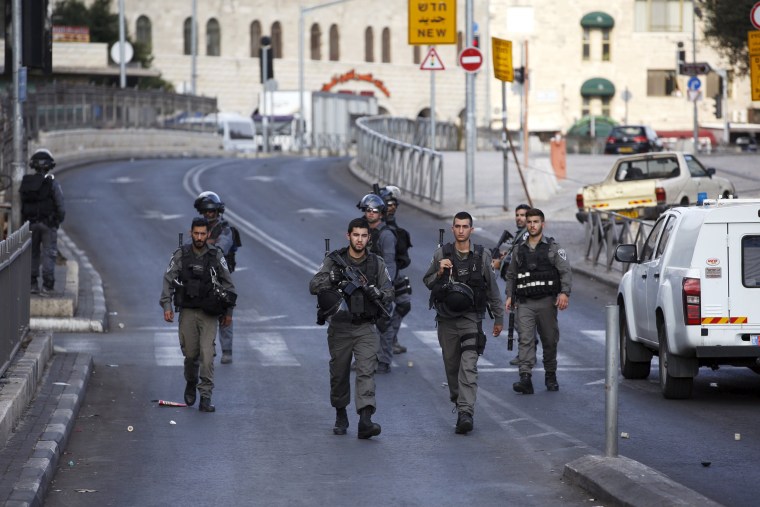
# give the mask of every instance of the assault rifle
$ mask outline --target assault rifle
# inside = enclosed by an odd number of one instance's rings
[[[341,290],[350,297],[358,288],[366,293],[369,287],[367,277],[356,268],[349,265],[340,255],[336,254],[328,256],[342,268],[343,274],[346,280],[346,284],[341,284]],[[377,299],[370,300],[377,306],[386,318],[390,319],[391,315],[381,302]]]
[[[515,323],[515,315],[513,311],[510,311],[509,316],[508,324],[507,341],[507,347],[508,351],[513,350],[514,337]]]
[[[500,252],[500,248],[505,242],[513,240],[514,236],[507,230],[505,229],[500,237],[498,242],[496,246],[491,251],[492,259],[496,259],[500,258],[501,254]]]
[[[184,287],[178,277],[172,280],[173,292],[173,300],[175,309],[175,313],[179,312],[182,302]],[[183,233],[180,232],[178,236],[178,247],[180,250],[183,246]]]

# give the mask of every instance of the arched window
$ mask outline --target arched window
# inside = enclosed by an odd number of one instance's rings
[[[321,60],[321,31],[319,26],[316,22],[311,26],[310,35],[310,54],[312,60]]]
[[[192,55],[192,17],[185,18],[183,29],[183,49],[185,55]],[[197,33],[196,38],[197,40]]]
[[[415,45],[414,47],[413,45],[413,63],[416,64],[421,64],[421,50],[419,45]]]
[[[280,22],[274,22],[272,25],[270,34],[273,54],[273,58],[283,58],[282,37],[282,31]]]
[[[367,27],[365,31],[365,62],[374,62],[374,55],[373,34],[373,30],[371,27]]]
[[[136,41],[144,46],[150,50],[152,46],[152,31],[151,22],[149,18],[143,15],[138,17],[136,25]]]
[[[382,50],[381,58],[382,63],[391,63],[391,52],[390,43],[391,45],[390,29],[387,27],[385,27],[382,32],[382,45],[381,52]]]
[[[336,24],[332,24],[330,28],[329,35],[329,61],[339,61],[340,57],[339,44],[339,30]]]
[[[256,20],[251,23],[250,28],[250,56],[255,58],[259,57],[259,54],[261,45],[261,41],[262,33],[260,21]]]
[[[206,54],[209,56],[221,56],[221,31],[219,23],[216,19],[212,18],[207,22],[206,29]]]

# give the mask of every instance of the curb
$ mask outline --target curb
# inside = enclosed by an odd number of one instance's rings
[[[674,481],[665,475],[636,461],[623,457],[608,457],[587,455],[565,465],[563,476],[569,483],[579,486],[592,494],[599,500],[627,507],[649,507],[654,505],[664,507],[688,507],[697,505],[705,507],[718,507],[722,505]]]

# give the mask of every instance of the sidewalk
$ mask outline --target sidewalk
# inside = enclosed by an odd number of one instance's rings
[[[475,235],[486,245],[495,245],[504,229],[515,230],[514,209],[519,203],[529,203],[516,164],[511,154],[508,161],[508,209],[504,210],[504,160],[501,152],[479,152],[475,154],[473,202],[467,203],[465,157],[464,152],[444,152],[443,199],[440,205],[417,202],[401,196],[400,201],[442,220],[442,227],[448,226],[457,211],[469,211],[475,219]],[[575,219],[575,196],[579,188],[585,184],[601,181],[611,169],[614,158],[597,155],[567,155],[567,179],[557,180],[551,167],[548,154],[533,154],[528,168],[523,168],[523,176],[534,207],[540,208],[546,216],[545,232],[566,249],[574,272],[580,273],[617,288],[622,272],[593,265],[585,260],[584,227]],[[640,463],[624,457],[611,457],[588,455],[565,465],[564,479],[585,489],[598,500],[626,506],[718,506],[719,504],[672,480],[665,475]],[[349,169],[356,177],[370,185],[376,182],[353,160]],[[522,154],[518,152],[518,160],[522,168]]]

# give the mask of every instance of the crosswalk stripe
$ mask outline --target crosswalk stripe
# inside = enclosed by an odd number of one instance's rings
[[[260,361],[263,366],[300,366],[300,362],[296,358],[290,351],[284,339],[280,333],[275,333],[259,332],[247,338],[249,346],[261,356]]]
[[[437,331],[414,331],[414,334],[427,346],[438,353],[441,351],[440,345],[438,339]],[[481,356],[478,360],[478,368],[485,367],[487,368],[495,366],[493,363]]]
[[[184,358],[181,351],[178,340],[178,336],[176,332],[158,332],[154,334],[154,355],[157,365],[162,366],[183,366],[184,362]]]

